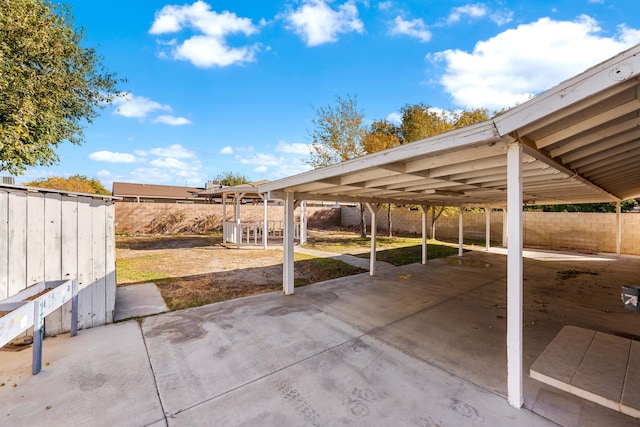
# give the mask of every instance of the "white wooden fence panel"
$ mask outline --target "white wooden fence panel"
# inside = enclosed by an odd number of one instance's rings
[[[116,272],[115,268],[109,268],[109,266],[115,266],[115,207],[114,203],[110,201],[105,205],[105,235],[106,239],[105,246],[105,258],[106,274],[105,289],[106,293],[105,300],[105,323],[112,323],[115,309],[116,285]]]
[[[27,208],[27,194],[22,192],[11,192],[9,195],[10,200],[8,208],[9,225],[8,240],[8,266],[9,296],[13,295],[27,287],[27,266],[25,262],[27,254],[26,252]]]
[[[93,199],[91,203],[91,209],[93,218],[92,229],[92,244],[93,262],[92,283],[90,287],[92,292],[93,310],[92,326],[101,325],[105,323],[106,300],[106,291],[105,284],[106,280],[105,253],[106,248],[105,233],[106,213],[105,204],[100,200]]]
[[[61,210],[61,249],[62,279],[70,279],[79,278],[78,271],[78,260],[79,256],[78,249],[78,201],[77,197],[69,196],[63,196]],[[66,325],[71,325],[71,308],[70,303],[63,305],[62,318],[62,327],[66,332]],[[80,313],[81,308],[77,309]]]
[[[62,249],[61,240],[61,203],[62,196],[58,193],[48,193],[44,195],[44,233],[45,238],[44,251],[44,272],[45,280],[49,281],[62,279],[62,257],[61,253]],[[62,312],[64,309],[64,305],[47,316],[45,320],[45,329],[48,335],[56,335],[62,331]],[[69,305],[68,309],[72,308],[69,301]],[[65,325],[69,325],[68,321]]]
[[[78,302],[79,306],[78,315],[79,329],[88,328],[93,325],[93,298],[91,286],[93,282],[93,241],[92,237],[93,217],[91,211],[91,199],[86,197],[79,197],[77,209],[78,213],[78,236],[77,240],[78,260]]]
[[[8,204],[9,196],[6,191],[0,191],[0,300],[7,298],[9,296],[8,267],[8,252],[9,248],[8,241]]]
[[[115,305],[116,282],[115,269],[115,241],[114,206],[112,200],[45,190],[34,191],[0,184],[0,300],[10,297],[38,282],[77,278],[79,282],[78,328],[86,328],[112,322]],[[50,314],[46,320],[46,334],[51,335],[69,331],[71,323],[71,305],[67,302],[62,308]]]
[[[45,280],[44,272],[45,266],[45,215],[43,215],[45,208],[44,197],[44,193],[27,193],[27,228],[26,251],[25,255],[27,263],[27,281],[26,286],[36,283],[41,282]]]

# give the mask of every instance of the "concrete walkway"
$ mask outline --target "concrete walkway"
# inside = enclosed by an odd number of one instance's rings
[[[331,252],[314,250],[298,246],[294,246],[294,251],[300,253],[317,257],[332,258],[337,259],[353,266],[366,270],[370,270],[370,259],[357,257],[352,255],[335,253]],[[382,270],[394,267],[392,264],[385,262],[376,260],[376,271]]]
[[[452,263],[441,260],[382,270],[374,277],[362,274],[298,288],[292,297],[277,292],[204,306],[82,331],[74,338],[64,335],[44,340],[43,370],[37,376],[31,376],[31,351],[0,352],[0,424],[15,426],[61,425],[152,426],[246,425],[479,426],[638,426],[638,420],[548,386],[525,375],[525,408],[517,411],[506,403],[505,278],[505,256],[488,253],[468,253],[472,263]],[[598,271],[606,285],[613,271],[618,282],[637,276],[640,260],[610,259],[587,266],[573,262],[525,260],[525,372],[567,323],[631,333],[637,329],[637,316],[622,307],[617,295],[605,286],[594,288],[565,306],[566,294],[580,290],[567,280],[559,283],[555,273],[569,269]],[[594,311],[592,299],[600,305]]]

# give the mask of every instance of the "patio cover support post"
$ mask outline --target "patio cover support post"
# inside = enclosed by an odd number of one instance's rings
[[[261,196],[263,199],[264,208],[263,215],[263,228],[262,232],[263,248],[267,250],[268,244],[268,199],[266,194],[262,194]]]
[[[459,242],[458,255],[461,256],[463,255],[463,241],[464,233],[463,218],[464,206],[460,206],[459,209]]]
[[[239,249],[243,237],[242,232],[241,222],[240,215],[240,205],[243,194],[234,193],[235,204],[234,215],[235,231],[236,237],[236,247]]]
[[[427,262],[427,214],[428,206],[424,205],[420,205],[421,216],[422,230],[422,260],[421,262],[424,266]]]
[[[508,244],[508,209],[504,206],[502,210],[503,216],[503,225],[502,242],[502,246],[507,248]]]
[[[307,210],[306,212],[307,202],[303,201],[300,206],[300,245],[306,244],[307,240]]]
[[[371,239],[370,262],[370,276],[374,276],[376,268],[376,249],[377,237],[376,233],[377,229],[377,213],[381,205],[380,203],[370,204],[372,203],[366,203],[366,205],[369,210],[371,214]]]
[[[523,376],[522,372],[523,360],[522,351],[523,343],[522,312],[523,292],[522,288],[523,280],[523,274],[522,249],[523,245],[522,232],[522,192],[523,188],[522,179],[522,162],[523,152],[521,143],[517,142],[509,145],[507,152],[507,195],[508,217],[508,242],[507,291],[507,392],[509,405],[521,409],[523,402]]]
[[[616,234],[617,232],[616,239],[616,255],[619,256],[621,255],[621,241],[622,235],[621,212],[621,202],[620,200],[616,202],[616,219],[617,225]]]
[[[484,208],[486,217],[485,232],[485,250],[488,251],[490,250],[490,242],[491,220],[491,216],[492,208],[490,207],[486,207]]]
[[[222,208],[223,236],[223,243],[227,243],[227,234],[225,231],[225,223],[227,222],[226,209],[226,203],[227,195],[223,193],[222,198]]]
[[[290,295],[294,293],[294,211],[295,207],[294,194],[293,192],[285,192],[284,209],[284,248],[283,277],[283,293],[286,295]]]

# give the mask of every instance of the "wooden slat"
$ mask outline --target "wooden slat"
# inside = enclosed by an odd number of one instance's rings
[[[93,216],[91,210],[91,198],[83,197],[78,197],[77,214],[77,230],[78,270],[79,288],[78,303],[78,317],[79,329],[90,328],[93,324],[92,319],[94,314],[93,307],[93,290],[92,285],[94,281],[92,260],[93,256]]]
[[[633,112],[640,108],[640,100],[635,99],[631,101],[614,108],[605,111],[593,117],[586,118],[573,125],[568,126],[560,131],[537,140],[535,142],[538,149],[544,148],[577,134],[599,126],[619,116]]]
[[[106,212],[105,223],[105,262],[106,276],[105,289],[106,293],[105,300],[105,305],[106,309],[105,320],[108,323],[112,323],[115,309],[116,285],[117,287],[116,278],[115,237],[115,206],[113,202],[109,201],[106,205],[105,212]]]
[[[30,286],[36,283],[43,282],[45,279],[45,227],[44,223],[45,219],[43,214],[44,210],[44,193],[27,193],[27,232],[26,249],[27,281],[26,286]]]
[[[79,278],[78,269],[78,198],[70,196],[63,196],[61,210],[61,257],[62,277],[65,279],[72,279]],[[71,306],[64,305],[62,313],[62,327],[65,332],[72,321]]]
[[[93,301],[92,303],[93,315],[91,323],[94,326],[104,325],[106,317],[106,279],[105,256],[106,245],[105,238],[105,230],[106,210],[104,201],[95,199],[91,199],[92,226],[92,247],[93,261],[92,265],[93,269],[92,295]]]
[[[26,287],[27,277],[27,268],[25,260],[27,256],[27,195],[23,192],[9,192],[8,215],[9,226],[8,251],[8,267],[9,289],[8,296],[14,295]]]
[[[7,298],[9,294],[8,264],[9,260],[9,245],[8,240],[9,236],[8,223],[8,215],[9,211],[8,207],[9,199],[9,193],[5,191],[0,191],[0,300]]]
[[[61,194],[55,193],[48,193],[44,195],[45,243],[45,281],[61,280],[63,278],[62,273],[62,256],[61,252],[62,248],[61,203],[62,198]],[[48,315],[45,320],[45,331],[47,335],[57,335],[63,331],[62,316],[63,306]],[[69,326],[67,323],[67,331]]]

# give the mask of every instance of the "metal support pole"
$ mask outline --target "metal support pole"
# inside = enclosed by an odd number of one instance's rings
[[[263,246],[264,249],[267,249],[268,245],[268,199],[266,195],[266,194],[262,196],[264,200],[263,224],[262,234]]]
[[[522,325],[523,281],[523,274],[522,249],[523,245],[522,232],[522,145],[518,143],[511,143],[507,151],[507,194],[508,216],[508,247],[507,286],[507,391],[509,404],[517,408],[521,408],[523,403],[523,376],[522,372],[523,362],[523,329]]]
[[[423,265],[427,263],[428,256],[427,251],[427,212],[428,206],[420,205],[421,214],[422,230],[422,255],[421,262]]]
[[[464,207],[462,206],[460,207],[459,208],[459,242],[458,255],[461,256],[463,255],[463,242],[464,234],[463,217]]]
[[[284,225],[284,251],[283,274],[283,291],[285,295],[290,295],[294,293],[294,225],[294,208],[295,204],[294,197],[294,193],[290,192],[285,192],[284,215],[285,222]]]
[[[377,230],[377,213],[381,205],[382,204],[377,203],[373,204],[369,203],[365,203],[370,212],[371,216],[371,239],[370,262],[370,276],[374,276],[376,271],[376,262]]]
[[[491,244],[490,242],[491,222],[491,216],[492,208],[490,207],[485,207],[486,222],[485,227],[485,250],[489,252]]]
[[[620,200],[616,202],[616,215],[617,229],[616,234],[617,232],[616,239],[616,255],[619,256],[621,255],[621,245],[622,233],[621,210],[621,202]]]

